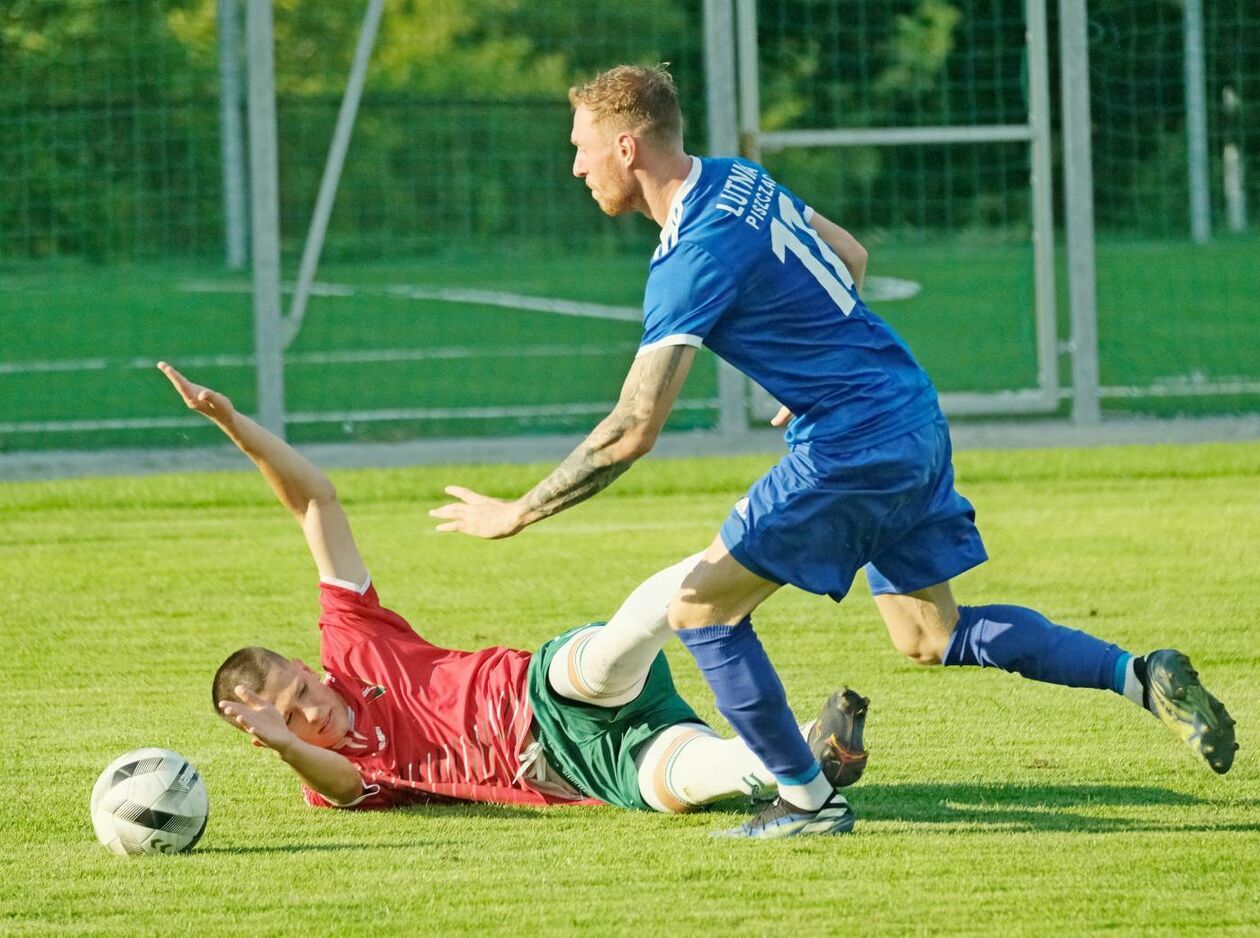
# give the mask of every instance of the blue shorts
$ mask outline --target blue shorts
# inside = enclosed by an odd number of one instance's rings
[[[763,578],[841,600],[847,592],[858,569],[865,566],[872,594],[907,593],[946,581],[987,560],[971,504],[954,489],[951,445],[946,421],[942,415],[930,423],[873,447],[847,452],[818,441],[797,445],[749,490],[732,511],[719,532],[725,546],[742,565]]]

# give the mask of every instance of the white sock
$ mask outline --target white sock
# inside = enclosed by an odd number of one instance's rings
[[[835,790],[821,771],[813,779],[802,785],[779,783],[779,796],[797,807],[808,810],[817,810],[831,797]]]
[[[1123,695],[1140,707],[1145,707],[1144,696],[1144,688],[1136,673],[1133,656],[1127,661]]]
[[[547,675],[552,688],[562,697],[610,707],[621,706],[638,696],[653,660],[672,635],[667,618],[668,605],[686,577],[703,556],[698,553],[651,576],[631,593],[607,624],[578,633],[554,656]]]
[[[663,730],[641,748],[636,760],[639,770],[639,787],[645,801],[655,810],[667,813],[679,813],[727,796],[747,794],[773,784],[773,777],[739,738],[721,739],[709,728],[700,724],[689,723],[676,725]]]
[[[642,747],[636,759],[639,770],[639,787],[646,802],[657,811],[676,813],[723,798],[738,795],[764,795],[775,788],[775,778],[739,737],[723,739],[701,724],[684,723],[663,730]],[[800,727],[803,735],[807,734],[810,723]]]

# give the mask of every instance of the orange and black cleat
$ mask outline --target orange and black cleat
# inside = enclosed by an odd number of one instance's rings
[[[819,716],[807,735],[807,742],[818,761],[827,780],[836,788],[852,785],[860,779],[867,765],[868,753],[863,744],[864,723],[870,701],[846,687],[833,694],[823,706]]]

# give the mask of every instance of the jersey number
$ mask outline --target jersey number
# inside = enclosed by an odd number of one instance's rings
[[[772,219],[770,228],[772,248],[780,262],[786,262],[786,250],[800,259],[806,268],[827,292],[845,316],[849,315],[855,306],[855,299],[849,290],[853,285],[853,279],[841,260],[797,210],[791,199],[787,195],[779,193],[779,218]],[[813,240],[826,263],[813,254],[795,232],[807,233]]]

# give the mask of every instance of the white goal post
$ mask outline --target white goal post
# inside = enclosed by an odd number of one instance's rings
[[[942,404],[949,413],[967,415],[1037,414],[1057,411],[1060,401],[1055,299],[1049,77],[1045,0],[1026,0],[1028,81],[1028,113],[1026,122],[995,125],[851,128],[763,131],[760,124],[759,59],[756,0],[735,0],[738,60],[736,84],[730,92],[737,99],[740,148],[746,156],[756,159],[762,154],[797,147],[894,146],[932,144],[970,144],[1025,141],[1030,148],[1031,166],[1030,192],[1034,262],[1034,301],[1037,372],[1036,386],[989,393],[942,393]]]

